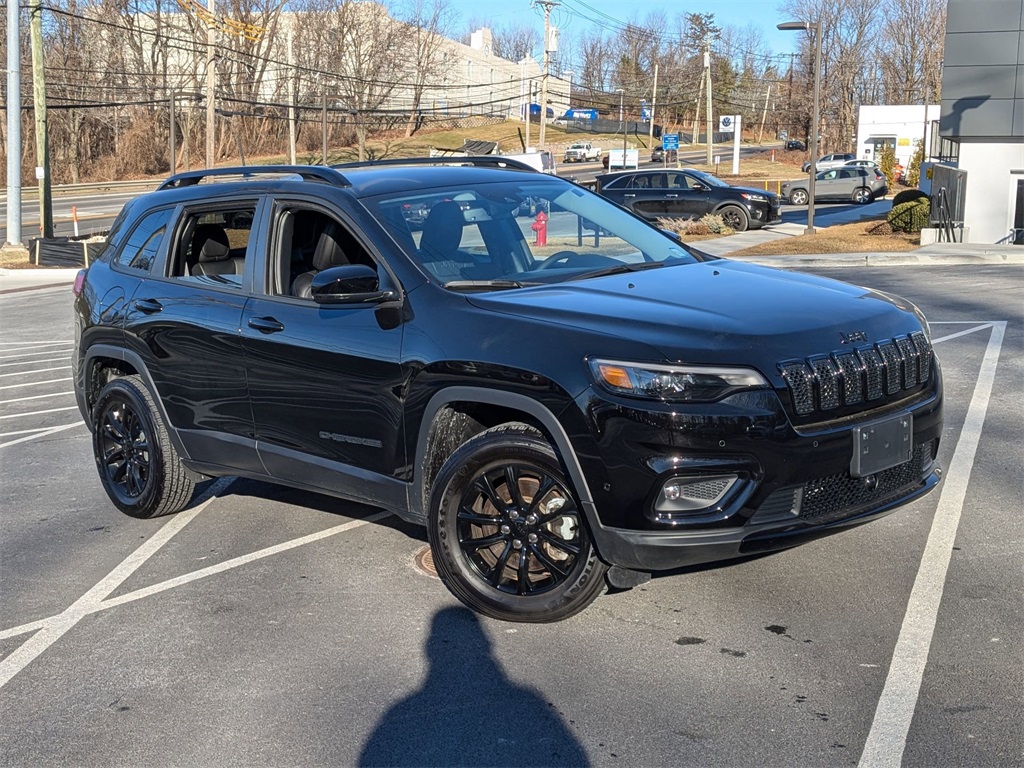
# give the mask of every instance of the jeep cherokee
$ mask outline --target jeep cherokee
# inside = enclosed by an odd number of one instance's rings
[[[221,169],[180,174],[125,206],[110,231],[105,252],[76,280],[77,340],[73,363],[77,403],[90,426],[99,477],[114,506],[144,518],[177,512],[189,503],[196,482],[215,476],[246,476],[372,504],[426,526],[439,576],[460,601],[490,616],[513,621],[555,621],[582,611],[605,587],[637,584],[654,571],[791,547],[877,518],[933,489],[939,479],[936,454],[941,433],[941,379],[925,319],[912,303],[867,288],[707,256],[581,186],[499,158],[371,162],[360,166]],[[514,215],[529,201],[543,202],[546,246],[534,221]]]

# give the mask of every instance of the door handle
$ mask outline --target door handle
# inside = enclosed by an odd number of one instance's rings
[[[285,326],[281,323],[272,317],[253,317],[248,320],[248,326],[263,333],[276,333],[284,330]]]
[[[670,193],[672,194],[666,194],[666,198],[674,199],[678,199],[678,194]]]
[[[135,308],[144,313],[149,314],[160,312],[163,308],[161,303],[159,301],[152,299],[141,299],[134,302]]]
[[[624,193],[624,198],[635,198],[637,194],[633,193],[626,193],[625,195]]]

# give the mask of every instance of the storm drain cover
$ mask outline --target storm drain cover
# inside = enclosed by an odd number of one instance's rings
[[[437,578],[437,574],[431,550],[428,545],[419,550],[414,557],[414,565],[419,571],[431,577]]]

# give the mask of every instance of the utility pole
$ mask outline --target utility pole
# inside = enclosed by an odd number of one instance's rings
[[[215,123],[216,119],[215,102],[216,70],[216,57],[215,52],[216,32],[214,23],[209,23],[207,29],[207,63],[206,128],[206,168],[214,168],[215,160]],[[214,17],[214,0],[208,0],[208,10],[212,20]]]
[[[553,7],[559,4],[553,0],[537,0],[538,3],[544,6],[544,37],[543,66],[541,90],[541,108],[538,146],[543,151],[545,144],[546,118],[546,112],[549,66],[549,52],[552,47],[551,42],[550,12]]]
[[[20,64],[20,40],[19,3],[9,0],[7,4],[7,201],[6,237],[4,251],[24,251],[21,239],[21,131]]]
[[[762,141],[770,95],[771,89],[770,83],[767,89],[759,134],[758,143],[760,145]]]
[[[530,115],[532,108],[532,104],[534,96],[533,91],[534,84],[532,79],[527,81],[527,97],[525,121],[525,151],[529,152],[530,140]]]
[[[710,167],[713,162],[713,139],[712,122],[711,65],[710,42],[710,34],[706,38],[706,45],[704,59],[706,86],[706,163]]]
[[[168,102],[169,112],[169,159],[170,175],[176,174],[176,134],[175,105],[175,92],[173,88],[169,92]]]
[[[693,130],[690,144],[693,145],[698,144],[700,119],[700,105],[703,99],[703,91],[705,79],[702,75],[699,85],[698,95],[695,104],[695,109],[693,125]]]
[[[42,7],[41,0],[34,0],[32,5],[30,31],[33,68],[35,134],[40,217],[40,235],[45,238],[53,238],[52,188],[51,188],[45,80],[45,61],[41,25]]]
[[[325,90],[323,95],[322,110],[322,164],[326,166],[327,164],[328,148],[328,126],[327,122],[328,96]]]
[[[654,79],[652,93],[652,100],[649,118],[650,122],[649,129],[649,143],[653,148],[654,134],[654,125],[657,91],[658,83],[659,65],[655,63]]]
[[[288,117],[289,139],[289,163],[293,166],[297,164],[296,149],[296,127],[295,123],[296,85],[296,75],[293,46],[294,28],[290,17],[287,41],[287,51],[289,68],[289,102]]]

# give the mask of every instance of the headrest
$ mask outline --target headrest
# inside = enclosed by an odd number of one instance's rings
[[[318,271],[322,271],[331,267],[345,265],[349,263],[339,242],[339,237],[341,233],[340,226],[335,222],[331,221],[325,228],[319,237],[313,258],[313,267]]]
[[[449,258],[458,248],[461,242],[465,218],[459,204],[453,201],[442,201],[433,206],[423,224],[423,233],[421,238],[420,249],[427,258],[432,260]]]
[[[198,253],[198,262],[203,263],[222,261],[229,258],[230,252],[229,241],[226,233],[221,226],[214,224],[202,224],[196,227],[192,242],[193,254]]]

